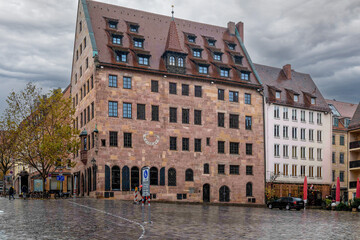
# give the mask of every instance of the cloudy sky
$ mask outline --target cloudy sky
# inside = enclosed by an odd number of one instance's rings
[[[289,62],[296,71],[310,74],[326,98],[334,99],[356,103],[360,101],[360,0],[319,0],[315,1],[307,0],[223,0],[175,0],[171,1],[157,0],[99,0],[99,1],[166,15],[170,15],[172,4],[175,4],[175,17],[226,27],[228,21],[242,21],[245,25],[245,44],[253,62],[272,66],[281,67]],[[64,88],[69,84],[70,76],[77,6],[77,0],[1,0],[0,5],[0,114],[6,105],[5,100],[11,90],[18,90],[23,88],[27,82],[32,81],[36,83],[45,90],[59,87]]]

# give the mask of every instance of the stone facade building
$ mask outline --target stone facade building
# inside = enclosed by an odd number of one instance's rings
[[[331,194],[335,200],[336,190],[336,184],[338,176],[340,181],[341,194],[341,198],[347,202],[348,196],[348,187],[347,189],[348,181],[348,174],[347,172],[349,159],[348,158],[348,144],[347,133],[350,121],[356,109],[357,104],[342,102],[334,100],[330,100],[326,99],[327,102],[333,114],[332,127],[333,132],[332,133],[332,185]]]
[[[273,196],[280,197],[284,197],[289,195],[302,198],[304,177],[307,176],[309,187],[313,186],[310,196],[317,200],[330,194],[331,174],[331,153],[327,150],[331,148],[331,112],[325,100],[309,75],[297,72],[291,69],[291,65],[287,64],[282,68],[278,68],[255,64],[258,73],[264,86],[265,102],[265,124],[266,154],[266,170],[267,192],[271,191]]]
[[[348,141],[349,147],[348,151],[349,157],[348,179],[349,183],[348,187],[349,195],[349,199],[351,199],[355,198],[356,194],[357,181],[360,177],[360,103],[359,103],[350,123],[348,129]]]
[[[198,23],[92,1],[80,0],[78,5],[71,84],[71,95],[76,111],[75,127],[81,129],[81,151],[74,157],[77,164],[73,169],[75,189],[78,195],[94,197],[113,197],[119,199],[133,199],[135,187],[141,184],[141,169],[145,166],[150,167],[151,194],[154,200],[204,202],[220,202],[264,204],[264,151],[262,86],[243,43],[243,23],[229,23],[227,28]]]

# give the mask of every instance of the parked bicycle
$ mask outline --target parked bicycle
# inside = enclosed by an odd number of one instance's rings
[[[59,198],[64,199],[71,197],[71,194],[68,192],[59,192],[55,193],[55,199],[61,199]]]

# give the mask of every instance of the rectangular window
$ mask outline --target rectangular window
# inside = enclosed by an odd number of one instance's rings
[[[139,65],[149,65],[149,57],[144,57],[140,56],[139,55],[138,60]]]
[[[200,86],[195,86],[195,97],[202,97],[202,87]]]
[[[110,132],[109,135],[110,139],[109,140],[109,144],[110,146],[114,146],[117,147],[118,145],[118,132]]]
[[[251,130],[252,128],[252,117],[250,116],[246,116],[245,119],[245,129],[247,130]]]
[[[109,21],[108,24],[109,28],[116,29],[117,27],[117,22],[111,21]]]
[[[88,59],[87,57],[85,63],[86,69],[88,69],[89,64]]]
[[[344,139],[344,136],[340,136],[340,145],[344,146],[344,141],[345,143]]]
[[[130,103],[123,103],[123,118],[132,118],[132,104]]]
[[[309,177],[312,178],[314,177],[313,172],[313,166],[309,166]]]
[[[229,69],[220,69],[220,76],[223,77],[229,77]]]
[[[146,119],[145,104],[137,104],[137,119],[140,120],[144,120]]]
[[[95,118],[94,117],[95,110],[94,106],[94,102],[92,102],[91,105],[91,119]]]
[[[193,49],[193,56],[196,57],[201,58],[201,51],[197,49]]]
[[[189,96],[189,85],[187,84],[182,84],[182,95],[187,96]]]
[[[280,170],[279,165],[280,164],[276,163],[274,165],[274,175],[280,175]]]
[[[177,94],[177,84],[175,83],[170,82],[169,85],[169,94]]]
[[[177,121],[177,108],[170,107],[169,110],[170,114],[169,119],[170,117],[169,122],[176,123]]]
[[[124,147],[127,148],[131,148],[132,146],[132,133],[128,133],[124,132]]]
[[[232,128],[239,128],[239,115],[235,114],[230,114],[229,117],[229,127]]]
[[[280,99],[281,97],[281,92],[280,91],[276,91],[275,97],[277,98],[275,99]]]
[[[301,110],[301,122],[305,122],[306,121],[305,118],[305,111]]]
[[[313,160],[314,158],[314,149],[315,148],[311,147],[309,149],[309,160]]]
[[[313,129],[309,129],[309,141],[314,141],[314,130]]]
[[[123,77],[123,88],[126,89],[131,89],[132,84],[131,81],[131,77]]]
[[[225,165],[223,164],[218,164],[218,174],[225,174]]]
[[[335,145],[335,135],[332,135],[332,144]]]
[[[230,142],[230,154],[239,154],[239,143],[235,142]]]
[[[301,147],[301,159],[306,159],[306,148],[305,147]]]
[[[117,35],[113,34],[112,37],[112,43],[114,44],[121,45],[122,36],[121,35]]]
[[[339,121],[339,119],[335,117],[333,117],[333,126],[334,126],[338,127]]]
[[[344,171],[340,171],[339,175],[340,181],[340,182],[344,182]]]
[[[314,117],[313,112],[309,112],[309,123],[313,123],[314,121]]]
[[[225,142],[223,141],[218,141],[218,153],[222,153],[221,154],[225,153]]]
[[[209,146],[210,146],[210,137],[207,137],[206,140],[206,145]]]
[[[245,104],[251,104],[251,94],[245,93],[244,100],[245,100]]]
[[[185,124],[189,124],[189,109],[182,109],[182,123]]]
[[[152,105],[152,114],[151,112],[152,116],[152,121],[159,121],[159,106],[153,105]]]
[[[283,174],[284,176],[288,176],[288,164],[283,164]]]
[[[141,48],[143,48],[143,40],[138,39],[134,39],[134,47]]]
[[[127,62],[127,54],[124,52],[116,52],[116,61],[119,62]]]
[[[306,129],[302,128],[301,129],[301,140],[306,140],[306,134],[305,133]]]
[[[235,64],[237,64],[241,65],[242,63],[242,58],[244,57],[240,56],[234,56],[234,60]]]
[[[280,117],[280,113],[279,106],[274,106],[274,117],[275,119],[279,119]]]
[[[208,72],[208,68],[209,67],[200,65],[198,66],[199,70],[199,73],[202,74],[207,74]]]
[[[297,121],[297,110],[296,109],[292,109],[292,119],[293,121]]]
[[[232,102],[237,102],[239,101],[238,96],[238,92],[236,91],[229,91],[229,101]]]
[[[230,165],[230,174],[234,174],[239,175],[239,165]]]
[[[317,132],[317,140],[318,142],[322,142],[322,132],[323,131],[319,130]]]
[[[295,159],[297,158],[297,146],[292,146],[292,158]]]
[[[288,116],[288,108],[284,107],[283,110],[283,118],[284,120],[288,120],[289,119]]]
[[[90,104],[87,108],[87,119],[88,117],[87,121],[89,122],[91,120],[90,115],[91,114],[90,109]]]
[[[250,75],[251,74],[242,72],[241,75],[241,80],[249,81],[250,77]]]
[[[158,81],[154,80],[151,80],[151,92],[158,92]]]
[[[246,175],[253,175],[253,166],[246,166]]]
[[[292,176],[295,177],[297,176],[297,165],[292,165]]]
[[[305,170],[306,172],[306,168],[303,164],[300,169],[301,170],[300,175],[301,173],[301,177],[305,177],[306,173]]]
[[[321,113],[317,113],[317,124],[321,125],[322,123],[322,114]]]
[[[274,125],[274,137],[279,138],[280,136],[279,130],[280,126],[278,125]]]
[[[299,95],[294,95],[294,102],[298,102],[299,98]]]
[[[321,178],[322,176],[322,168],[318,166],[317,169],[317,178]]]
[[[189,138],[182,138],[182,150],[185,151],[189,151]]]
[[[194,110],[194,124],[197,125],[201,125],[202,123],[202,113],[201,115],[202,111],[200,110]]]
[[[336,163],[336,157],[335,152],[332,152],[332,163]]]
[[[224,91],[225,93],[224,89],[218,89],[218,100],[224,100],[225,96],[223,95],[225,95]]]
[[[339,157],[340,156],[339,160],[340,162],[340,164],[344,164],[344,153],[340,153]]]
[[[322,150],[323,149],[319,148],[317,150],[317,160],[321,161],[322,159]]]
[[[84,116],[83,114],[84,118],[84,125],[86,125],[87,121],[86,108],[84,110]]]
[[[283,156],[284,158],[288,158],[289,157],[288,152],[288,145],[283,145]]]
[[[109,101],[108,106],[109,110],[108,108],[109,112],[109,117],[117,117],[118,115],[118,102],[113,101]]]
[[[246,155],[252,155],[252,145],[254,144],[248,143],[246,143]]]
[[[217,53],[213,53],[215,54],[213,56],[214,60],[221,61],[221,54]]]
[[[278,144],[274,144],[274,157],[280,157],[280,145]]]
[[[336,176],[335,171],[334,169],[332,172],[332,180],[334,183],[335,179],[335,174]]]
[[[132,32],[136,32],[134,33],[138,32],[138,30],[139,26],[137,25],[130,25],[130,31]]]
[[[218,113],[218,127],[224,127],[225,118],[225,114],[223,113]]]
[[[170,137],[170,150],[177,150],[177,137]]]
[[[197,152],[201,152],[201,139],[195,139],[194,142],[194,151]]]
[[[297,127],[292,127],[292,137],[293,139],[297,139]]]
[[[283,137],[284,139],[288,139],[288,126],[283,126]]]

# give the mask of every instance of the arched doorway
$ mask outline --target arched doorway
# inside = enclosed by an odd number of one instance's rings
[[[88,176],[87,174],[88,178],[88,193],[87,191],[88,197],[91,191],[91,168],[88,168]]]
[[[204,184],[203,187],[203,202],[210,202],[210,184]]]
[[[225,186],[220,187],[219,192],[219,201],[222,202],[229,202],[230,200],[230,190],[227,186],[223,185]]]
[[[135,189],[135,187],[139,187],[139,168],[135,166],[131,168],[131,190],[134,191]]]
[[[19,175],[20,175],[21,179],[20,177],[19,189],[18,193],[22,192],[23,186],[26,186],[27,192],[30,192],[29,187],[28,181],[29,177],[29,175],[27,171],[21,171]]]
[[[81,177],[81,196],[84,196],[85,184],[84,178],[84,174],[82,172]]]
[[[105,191],[110,191],[110,167],[106,165],[105,166]]]
[[[120,191],[120,167],[116,166],[113,166],[112,169],[112,190],[115,191]]]
[[[122,191],[128,191],[130,190],[130,186],[129,181],[130,183],[129,168],[126,166],[125,165],[122,169]]]

